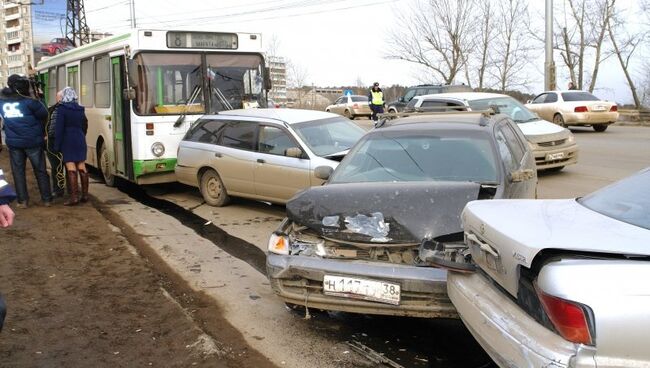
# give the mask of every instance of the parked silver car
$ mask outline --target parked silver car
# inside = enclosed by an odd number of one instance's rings
[[[477,272],[467,274],[449,273],[448,293],[465,324],[481,345],[501,367],[650,367],[650,282],[650,167],[638,173],[584,197],[576,199],[527,201],[520,200],[477,201],[468,203],[463,213],[464,233],[472,260],[478,267]]]
[[[267,260],[267,272],[272,288],[286,303],[336,311],[419,317],[456,317],[456,312],[446,294],[446,270],[427,266],[426,260],[438,238],[461,232],[460,213],[466,202],[477,199],[506,198],[532,198],[535,194],[537,180],[533,157],[515,123],[504,115],[489,116],[478,113],[459,114],[414,116],[393,121],[371,131],[360,140],[336,169],[325,186],[314,187],[297,194],[287,205],[287,217],[270,237]],[[322,178],[328,178],[330,170],[318,168],[314,172]]]
[[[314,185],[320,185],[323,181],[313,176],[313,170],[320,166],[335,168],[351,146],[365,133],[363,129],[343,117],[325,112],[291,109],[247,109],[225,111],[215,115],[207,115],[198,120],[189,130],[179,145],[176,173],[179,182],[198,187],[207,203],[216,206],[222,206],[228,203],[230,195],[279,203],[284,203],[298,191]]]

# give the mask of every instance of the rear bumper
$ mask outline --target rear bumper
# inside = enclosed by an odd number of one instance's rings
[[[442,269],[391,264],[378,262],[356,261],[344,261],[304,256],[286,256],[274,254],[267,254],[267,274],[273,289],[285,302],[320,309],[358,313],[433,318],[457,318],[457,314],[446,293],[446,271]],[[378,280],[398,283],[401,287],[401,300],[399,305],[395,305],[323,294],[323,280],[325,274]]]
[[[365,107],[367,108],[356,108],[358,109],[352,108],[351,111],[352,111],[352,115],[357,116],[370,116],[372,113],[369,107]]]
[[[570,343],[538,323],[491,283],[480,273],[467,274],[450,273],[448,281],[448,293],[461,318],[474,337],[500,367],[572,367],[579,368],[596,367],[594,357],[595,349]]]
[[[557,167],[561,167],[577,163],[578,155],[578,146],[574,143],[573,145],[554,149],[546,149],[538,147],[532,151],[535,158],[536,167],[539,170],[549,169]],[[552,156],[558,154],[562,154],[560,159]]]
[[[589,113],[567,113],[563,114],[564,121],[568,125],[580,125],[603,124],[608,124],[616,122],[618,120],[619,112],[591,112]]]

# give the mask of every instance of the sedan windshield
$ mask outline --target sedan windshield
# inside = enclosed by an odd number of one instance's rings
[[[582,101],[599,101],[600,99],[590,93],[586,92],[564,92],[560,94],[562,95],[562,97],[565,102]]]
[[[595,192],[578,200],[579,203],[592,210],[614,219],[644,228],[650,230],[650,189],[650,169],[646,169],[640,173],[622,180]]]
[[[490,108],[494,109],[498,113],[506,114],[514,121],[517,123],[524,123],[538,120],[540,119],[522,104],[513,98],[509,97],[494,97],[496,98],[491,98],[469,101],[468,102],[472,110],[476,111],[479,110],[486,110]]]
[[[322,157],[336,154],[349,149],[353,145],[364,135],[365,131],[348,119],[341,117],[330,118],[299,123],[291,125],[300,137],[311,150],[315,154]]]
[[[414,181],[466,181],[484,183],[497,183],[497,174],[495,154],[488,136],[464,133],[435,131],[437,132],[408,132],[408,136],[401,132],[382,132],[369,135],[353,149],[338,167],[331,178],[329,183]]]

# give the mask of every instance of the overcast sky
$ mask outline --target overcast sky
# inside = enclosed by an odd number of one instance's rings
[[[385,59],[386,47],[384,41],[395,27],[395,13],[408,11],[414,2],[426,0],[224,0],[217,1],[194,0],[135,0],[137,27],[162,28],[181,28],[262,33],[266,44],[274,37],[279,41],[278,53],[308,70],[308,83],[323,86],[356,85],[358,78],[366,85],[378,80],[383,85],[399,84],[410,85],[419,83],[417,76],[423,73],[421,69],[409,63]],[[128,0],[85,0],[87,20],[91,30],[116,33],[129,29],[129,11]],[[625,103],[631,100],[622,72],[614,57],[603,64],[599,77],[596,94],[601,97]],[[529,69],[533,80],[529,92],[534,93],[540,92],[543,87],[543,45],[539,44],[540,52]],[[543,17],[543,0],[530,0],[532,20]],[[559,54],[556,52],[555,61],[558,67],[558,85],[565,88],[567,80]],[[564,16],[562,0],[556,0],[556,16]],[[635,7],[635,0],[618,0],[626,7]]]

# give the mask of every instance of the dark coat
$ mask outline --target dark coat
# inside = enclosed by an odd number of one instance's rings
[[[13,201],[17,197],[12,187],[7,182],[4,177],[2,170],[0,168],[0,205],[8,204]]]
[[[87,147],[85,139],[85,127],[87,127],[87,120],[84,108],[75,102],[60,103],[56,110],[55,132],[53,150],[63,153],[63,162],[80,162],[86,160]]]
[[[11,148],[32,148],[42,146],[44,142],[44,122],[47,118],[48,114],[46,107],[40,101],[18,95],[11,89],[5,87],[0,94],[0,116],[2,117],[5,134],[6,145]]]

